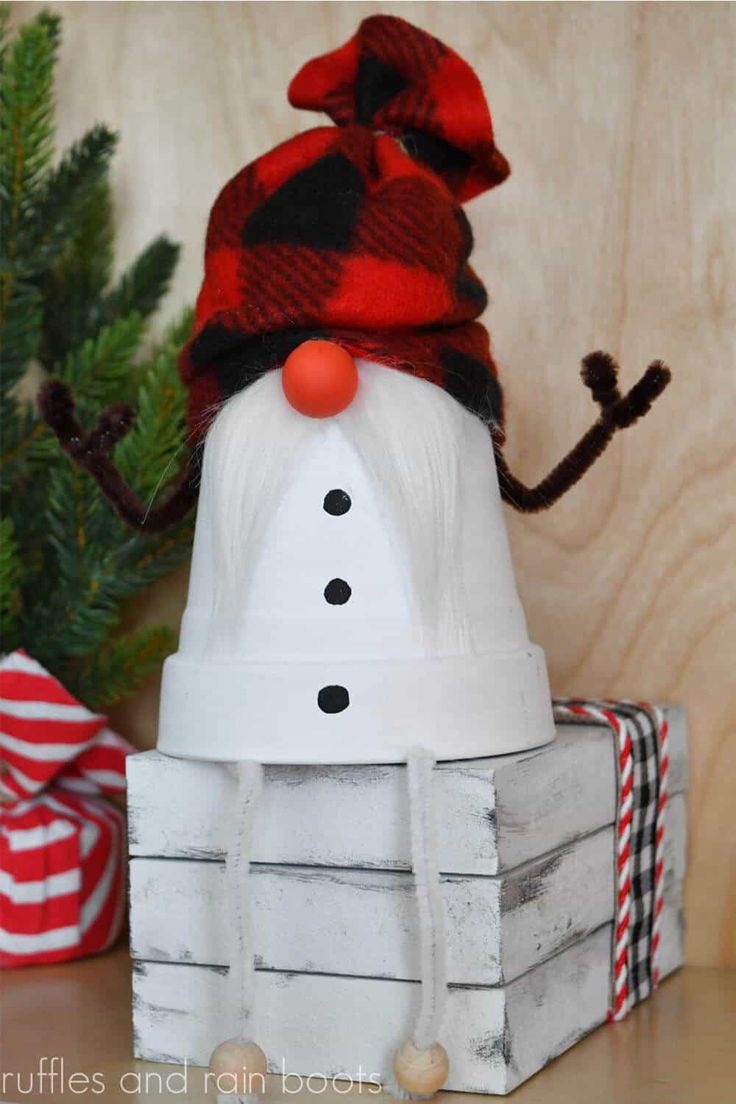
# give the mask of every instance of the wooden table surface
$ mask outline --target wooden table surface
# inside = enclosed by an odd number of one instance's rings
[[[4,973],[0,985],[0,1100],[7,1103],[103,1100],[112,1104],[134,1101],[205,1101],[202,1070],[188,1069],[185,1082],[179,1067],[140,1062],[131,1059],[130,964],[125,946],[103,956],[76,963]],[[512,1094],[515,1104],[702,1104],[721,1104],[732,1097],[736,1068],[736,970],[689,967],[665,982],[655,1000],[643,1004],[623,1024],[601,1027]],[[284,1093],[279,1077],[270,1077],[267,1096],[271,1100],[317,1095],[321,1101],[344,1098],[345,1092]],[[463,1094],[444,1094],[441,1104],[470,1104],[485,1098]],[[38,1085],[40,1056],[47,1056],[46,1070],[53,1068],[57,1082]],[[391,1098],[355,1088],[350,1095],[385,1101]],[[60,1087],[62,1057],[65,1088]],[[28,1092],[31,1074],[35,1091]]]

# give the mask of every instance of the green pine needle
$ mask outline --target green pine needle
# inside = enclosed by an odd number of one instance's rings
[[[103,405],[134,396],[134,359],[142,340],[144,329],[143,320],[138,313],[119,318],[99,331],[96,337],[88,340],[79,348],[70,353],[58,373],[59,378],[66,382],[80,398],[80,409],[91,404]]]
[[[104,323],[112,319],[103,311],[103,294],[110,281],[113,265],[114,223],[109,181],[104,177],[89,193],[71,226],[63,246],[39,281],[44,298],[43,338],[40,354],[41,361],[51,370],[85,340],[94,337]]]
[[[70,148],[59,163],[47,176],[34,207],[33,214],[23,232],[22,249],[33,266],[33,273],[43,271],[62,249],[79,216],[94,195],[99,184],[106,178],[117,139],[115,134],[102,125],[96,125]]]
[[[0,397],[3,403],[15,401],[8,395],[20,382],[37,350],[42,332],[43,306],[41,294],[35,285],[15,278],[4,281],[0,271],[0,296],[3,302],[0,323]],[[3,441],[3,450],[8,446]]]
[[[0,6],[0,70],[4,64],[7,47],[7,39],[10,14],[10,3],[2,3]]]
[[[19,586],[22,574],[22,567],[19,547],[15,537],[13,524],[11,518],[3,516],[0,520],[0,633],[3,639],[14,629],[20,610],[20,591]]]
[[[4,48],[0,74],[0,346],[3,350],[4,369],[10,374],[12,386],[27,361],[28,351],[37,337],[38,316],[29,291],[18,286],[23,270],[19,238],[33,208],[34,198],[49,168],[53,154],[54,119],[53,108],[53,81],[59,26],[58,18],[44,15],[23,26],[10,44]]]
[[[117,466],[143,499],[153,503],[158,493],[165,489],[177,476],[186,459],[186,449],[184,443],[185,421],[185,395],[178,376],[177,359],[181,342],[170,339],[180,331],[178,326],[171,329],[141,370],[141,381],[135,404],[137,416],[133,430],[116,449],[114,457]],[[188,327],[190,315],[187,311],[186,322]]]
[[[179,348],[191,328],[190,312],[173,322],[149,352],[145,326],[170,284],[180,249],[163,237],[154,240],[112,288],[114,221],[108,172],[116,138],[105,126],[95,126],[52,167],[54,126],[53,75],[60,28],[59,17],[42,12],[5,41],[8,8],[0,5],[0,339],[2,346],[0,577],[0,625],[5,649],[24,647],[91,708],[105,708],[136,690],[174,647],[173,631],[163,626],[120,633],[124,604],[188,558],[194,524],[190,517],[163,535],[147,536],[129,531],[102,496],[92,479],[69,459],[39,417],[28,382],[45,372],[70,384],[82,424],[89,429],[109,403],[129,402],[138,408],[138,420],[129,437],[119,444],[115,458],[137,492],[152,502],[164,493],[186,457],[185,398],[176,367]]]
[[[105,299],[104,308],[108,316],[135,311],[145,319],[155,311],[168,288],[179,257],[180,247],[164,236],[160,236],[151,243],[123,275],[117,285]]]
[[[123,634],[110,641],[96,653],[80,663],[66,665],[63,674],[65,683],[88,707],[98,710],[108,708],[122,698],[139,689],[148,678],[159,670],[163,660],[174,650],[176,639],[175,634],[168,626],[158,625]]]
[[[0,214],[2,218],[3,253],[13,256],[17,231],[50,164],[53,154],[54,120],[53,81],[58,39],[59,17],[43,15],[22,27],[13,41],[4,52],[2,69],[0,73]]]

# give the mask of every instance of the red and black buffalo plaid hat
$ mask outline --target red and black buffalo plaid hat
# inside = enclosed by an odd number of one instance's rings
[[[318,337],[337,342],[350,352],[415,374],[441,386],[474,413],[502,428],[502,398],[485,328],[476,320],[487,305],[485,288],[469,264],[473,234],[460,204],[505,180],[510,167],[494,143],[492,122],[478,76],[458,55],[431,36],[396,17],[376,16],[364,20],[354,38],[341,48],[307,63],[291,83],[288,96],[293,106],[326,112],[338,126],[320,127],[294,137],[242,169],[222,190],[211,211],[205,246],[205,276],[197,302],[194,335],[181,354],[181,374],[189,389],[189,418],[194,440],[200,438],[218,404],[288,356],[302,341]]]

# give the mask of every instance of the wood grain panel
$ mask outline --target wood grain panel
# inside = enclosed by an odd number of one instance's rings
[[[559,725],[556,740],[540,749],[489,758],[439,764],[433,782],[433,797],[438,815],[437,860],[441,872],[488,877],[513,870],[614,823],[616,785],[611,743],[599,726]],[[252,862],[399,871],[412,868],[405,768],[393,764],[371,766],[266,766],[264,790],[255,823]],[[133,757],[128,764],[128,839],[130,856],[211,861],[225,856],[229,819],[221,814],[234,800],[234,780],[224,764],[176,758],[153,751]],[[688,770],[684,716],[680,708],[667,707],[670,730],[670,797],[686,795]]]
[[[443,876],[449,982],[476,986],[506,984],[614,918],[614,830],[613,825],[496,877]],[[253,945],[260,968],[420,980],[420,950],[416,937],[418,921],[413,877],[410,873],[336,868],[254,864],[252,883]],[[130,863],[131,953],[133,959],[228,965],[227,911],[221,907],[227,891],[225,863],[187,859],[133,858]],[[685,834],[685,796],[678,794],[673,799],[664,859],[664,899],[675,910],[681,903]]]
[[[506,1094],[605,1020],[609,1001],[611,926],[605,926],[505,986],[493,988],[450,988],[443,1037],[450,1059],[448,1090]],[[416,1000],[416,986],[408,981],[257,970],[255,980],[260,1038],[277,1071],[284,1055],[286,1069],[309,1074],[315,1068],[331,1077],[358,1076],[358,1067],[380,1073],[390,1068],[399,1024],[408,1023]],[[225,1002],[226,971],[217,967],[136,961],[133,970],[133,1021],[135,1057],[166,1062],[206,1064],[215,1040],[226,1034]],[[665,907],[662,914],[662,978],[680,966],[682,954],[676,907]]]
[[[734,1094],[733,1018],[736,1011],[736,971],[690,967],[679,971],[661,987],[656,1000],[641,1003],[624,1024],[593,1032],[548,1066],[543,1077],[535,1077],[514,1092],[513,1104],[622,1104],[722,1104]],[[3,1045],[13,1062],[0,1098],[10,1104],[50,1104],[47,1084],[19,1097],[18,1082],[28,1089],[30,1075],[37,1077],[40,1037],[49,1055],[64,1055],[67,1071],[98,1071],[105,1083],[104,1104],[145,1104],[212,1104],[212,1097],[204,1089],[204,1070],[189,1067],[185,1085],[179,1071],[144,1062],[132,1062],[131,967],[127,946],[121,946],[107,954],[39,969],[8,971],[3,976]],[[368,1098],[356,1085],[346,1098],[344,1087],[319,1093],[320,1104],[354,1104],[369,1099],[378,1104],[390,1104],[389,1095]],[[486,1097],[444,1094],[441,1104],[488,1104]],[[71,1089],[54,1092],[53,1104],[80,1104],[80,1093]],[[286,1097],[280,1077],[268,1080],[268,1100],[282,1100]],[[311,1100],[313,1095],[305,1091],[291,1101]],[[482,1028],[486,1034],[491,1026],[487,1019]]]
[[[554,691],[649,697],[686,702],[690,710],[693,752],[688,958],[695,963],[736,963],[736,841],[730,809],[736,776],[736,684],[733,674],[736,628],[736,443],[734,437],[734,291],[736,122],[733,59],[736,48],[736,8],[728,4],[385,3],[380,10],[404,15],[449,41],[476,66],[490,98],[499,144],[513,164],[513,176],[503,187],[469,205],[477,241],[476,260],[493,296],[488,318],[509,399],[509,457],[528,481],[546,472],[589,421],[592,409],[576,374],[579,356],[599,345],[620,357],[630,380],[655,355],[671,362],[676,382],[645,424],[618,440],[600,466],[548,516],[508,517],[519,582],[533,637],[546,648]],[[285,84],[302,61],[345,40],[360,17],[380,8],[364,3],[56,4],[65,14],[65,39],[59,75],[60,140],[67,143],[97,118],[121,129],[115,178],[122,263],[161,229],[185,242],[170,306],[194,298],[206,213],[220,185],[245,162],[311,121],[286,105]],[[157,689],[154,684],[115,718],[144,747],[154,743]],[[184,591],[183,574],[133,613],[136,617],[178,616]],[[37,5],[16,5],[15,18],[26,18]]]

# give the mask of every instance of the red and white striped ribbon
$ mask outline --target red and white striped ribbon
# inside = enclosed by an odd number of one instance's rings
[[[633,811],[633,754],[630,734],[627,723],[608,710],[603,713],[616,734],[619,763],[618,787],[619,801],[616,829],[617,837],[617,906],[614,941],[614,1003],[609,1018],[615,1021],[625,1018],[629,1011],[628,956],[631,913],[631,830]]]
[[[652,966],[652,980],[654,987],[658,985],[660,979],[659,962],[659,955],[661,939],[661,920],[664,903],[664,857],[665,811],[668,799],[669,769],[669,727],[660,707],[653,707],[657,721],[659,748],[658,764],[659,768],[659,792],[656,817],[655,877],[654,882],[654,914],[651,946]]]
[[[631,854],[630,847],[633,810],[633,752],[630,733],[624,720],[607,708],[571,703],[565,706],[575,716],[605,725],[612,729],[616,737],[618,766],[618,804],[616,830],[616,907],[613,956],[614,966],[613,991],[613,1004],[608,1016],[612,1020],[622,1020],[629,1012],[628,969],[629,936],[631,913]]]
[[[24,652],[16,652],[0,661],[0,751],[5,772],[0,775],[0,901],[0,966],[7,967],[59,961],[105,949],[118,936],[124,916],[125,822],[122,812],[102,797],[125,790],[125,758],[134,749],[106,727],[106,717],[91,712],[73,698],[44,668]]]
[[[667,720],[661,709],[643,702],[623,702],[574,699],[556,699],[553,704],[556,719],[561,722],[575,720],[604,725],[613,733],[616,743],[617,789],[615,873],[616,890],[612,960],[612,990],[609,1020],[619,1021],[658,984],[660,976],[661,925],[664,900],[664,859],[665,813],[668,797],[669,765],[669,733]],[[642,776],[641,791],[635,772],[635,763],[640,763]],[[647,872],[651,872],[651,896],[645,890]],[[657,782],[655,806],[650,785],[655,777]],[[634,862],[638,869],[639,889],[634,888]],[[641,938],[642,926],[645,932],[648,922],[650,935],[646,943]],[[652,838],[647,824],[653,824],[654,834]],[[632,739],[639,741],[635,749]],[[655,746],[650,742],[654,734]]]

